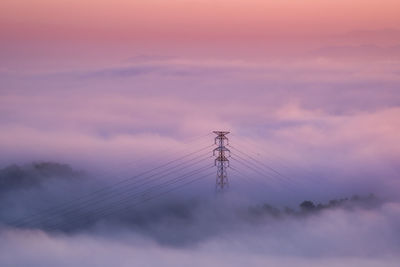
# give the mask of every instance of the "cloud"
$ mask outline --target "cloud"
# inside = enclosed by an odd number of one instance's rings
[[[211,135],[187,145],[186,140],[218,128],[229,129],[232,146],[244,151],[291,179],[283,182],[276,177],[264,177],[232,160],[232,167],[239,169],[243,176],[229,170],[231,197],[219,205],[209,196],[214,184],[214,176],[167,197],[143,206],[131,207],[132,202],[126,202],[125,212],[117,212],[108,220],[84,215],[87,210],[58,217],[43,216],[38,226],[28,229],[3,226],[0,231],[0,265],[20,266],[29,263],[33,266],[50,266],[63,260],[65,266],[88,265],[125,265],[158,266],[167,263],[173,265],[196,265],[242,266],[251,260],[252,266],[322,266],[396,266],[398,259],[398,157],[400,152],[398,136],[399,96],[397,92],[399,67],[397,63],[376,60],[372,66],[356,61],[349,62],[333,59],[284,60],[265,63],[222,60],[157,59],[151,58],[110,67],[89,68],[81,71],[28,74],[3,73],[7,83],[1,93],[0,145],[6,156],[1,158],[1,165],[42,160],[66,162],[88,170],[86,178],[74,182],[70,179],[47,179],[38,186],[19,188],[2,195],[1,219],[8,221],[43,210],[50,204],[59,204],[123,178],[127,178],[175,157],[212,144]],[[372,192],[382,198],[384,203],[374,207],[342,207],[323,210],[306,216],[281,214],[279,218],[261,212],[261,216],[248,215],[253,206],[259,214],[261,204],[266,203],[281,210],[287,205],[294,209],[304,200],[326,203],[333,198],[349,197],[354,194],[366,195]],[[60,233],[50,231],[54,223],[69,226]],[[95,210],[112,203],[105,201],[90,207]],[[89,72],[94,78],[74,79]],[[146,72],[135,72],[142,66],[150,66]],[[172,74],[181,70],[191,73],[183,75]],[[70,73],[61,78],[53,73]],[[97,257],[86,257],[93,252]]]
[[[374,64],[336,59],[309,58],[305,60],[279,60],[268,62],[238,60],[170,58],[155,57],[136,62],[128,62],[110,67],[98,67],[64,72],[56,70],[39,74],[18,74],[4,73],[7,83],[2,91],[1,106],[0,146],[9,155],[0,159],[3,166],[7,164],[52,159],[97,171],[112,165],[143,158],[157,158],[157,163],[168,154],[158,155],[157,151],[164,150],[196,149],[211,144],[212,138],[202,140],[191,146],[186,146],[184,142],[194,136],[205,134],[215,129],[222,128],[231,130],[233,143],[243,150],[257,152],[261,158],[283,173],[300,180],[307,180],[309,175],[298,168],[282,166],[279,159],[270,155],[275,153],[288,165],[311,169],[314,177],[331,182],[332,198],[340,192],[352,194],[346,180],[349,176],[358,189],[363,188],[362,193],[369,193],[373,188],[383,192],[392,191],[398,184],[396,174],[399,154],[397,120],[400,102],[398,91],[399,79],[399,64],[395,61],[373,60]],[[150,68],[146,74],[121,76],[119,71],[139,69],[144,66]],[[87,73],[100,74],[96,79],[74,79]],[[168,75],[176,71],[190,72],[190,75]],[[60,79],[54,73],[73,73]],[[149,160],[144,165],[149,166],[155,163]],[[103,69],[108,75],[101,76]]]
[[[136,208],[123,218],[128,221],[121,223],[117,217],[98,224],[95,228],[74,233],[55,233],[34,229],[17,229],[4,226],[0,228],[0,264],[10,266],[23,266],[29,263],[32,266],[52,266],[57,263],[67,266],[85,265],[108,266],[112,264],[116,266],[128,266],[134,264],[145,266],[184,266],[190,262],[195,266],[213,265],[224,266],[241,266],[249,262],[254,266],[264,266],[269,263],[278,266],[319,266],[323,264],[327,266],[397,266],[399,252],[398,238],[399,202],[389,202],[367,208],[352,206],[331,208],[303,216],[295,215],[275,217],[262,207],[256,207],[260,212],[245,208],[248,204],[226,195],[224,199],[210,199],[195,203],[182,199],[178,201],[168,198],[143,207]]]
[[[377,58],[381,59],[391,60],[400,58],[400,45],[387,47],[382,47],[374,45],[360,45],[358,46],[334,46],[322,47],[318,49],[311,52],[311,55],[315,56],[335,58],[344,58],[347,60],[353,60],[357,58],[365,60],[373,58]]]

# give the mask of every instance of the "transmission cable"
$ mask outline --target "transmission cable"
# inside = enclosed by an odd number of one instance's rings
[[[46,216],[57,216],[57,213],[64,212],[68,213],[72,210],[74,210],[78,207],[82,208],[104,200],[111,199],[114,197],[119,196],[123,193],[129,192],[131,188],[141,182],[143,182],[136,187],[139,187],[168,176],[174,173],[173,170],[180,166],[185,165],[174,172],[186,169],[204,161],[211,157],[203,158],[206,154],[203,154],[192,159],[182,162],[177,165],[138,180],[133,180],[123,188],[122,187],[123,191],[119,190],[121,189],[113,187],[104,188],[108,190],[102,190],[103,195],[99,195],[100,192],[98,191],[97,195],[92,195],[88,198],[76,203],[71,204],[71,203],[67,206],[64,205],[60,207],[53,207],[51,211],[47,211]],[[32,221],[32,219],[28,220],[19,220],[22,221],[15,225],[18,226],[22,226]],[[199,158],[201,158],[199,161],[193,161]],[[41,214],[37,214],[34,216],[38,216]]]
[[[111,185],[102,187],[102,188],[95,191],[66,202],[60,205],[54,206],[31,215],[25,217],[32,217],[39,216],[45,213],[56,211],[63,207],[68,209],[68,206],[78,202],[85,199],[85,198],[89,198],[100,194],[109,190],[120,186],[124,184],[132,181],[136,179],[152,172],[156,170],[159,170],[173,164],[178,161],[196,154],[212,146],[208,146],[191,153],[185,155],[170,161],[164,164],[141,173],[132,177],[127,178],[119,181]],[[11,224],[15,224],[26,218],[21,218],[23,219],[17,219],[9,223]],[[154,176],[155,174],[151,175]]]
[[[203,172],[215,166],[207,166],[202,168],[189,172],[160,184],[155,185],[142,191],[137,192],[133,192],[124,198],[120,199],[119,200],[102,207],[96,207],[98,208],[89,212],[90,213],[81,214],[74,218],[76,222],[77,221],[83,218],[87,218],[87,215],[102,217],[106,216],[109,212],[113,213],[118,210],[122,208],[126,208],[127,207],[122,205],[128,203],[147,194],[155,193],[151,191],[162,189],[185,180],[188,175],[194,175]],[[50,228],[54,230],[62,226],[62,222],[61,225],[59,224],[54,225]],[[134,204],[129,207],[136,206],[135,202]],[[98,219],[94,219],[95,221]]]

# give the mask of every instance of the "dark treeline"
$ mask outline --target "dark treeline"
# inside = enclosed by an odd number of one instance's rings
[[[275,217],[280,217],[285,215],[302,216],[310,215],[321,212],[321,211],[339,208],[348,210],[356,208],[362,208],[364,209],[375,208],[381,204],[381,202],[374,194],[370,193],[370,194],[364,196],[356,195],[351,196],[353,197],[347,198],[333,199],[324,204],[325,203],[320,203],[316,204],[312,201],[308,200],[303,201],[298,205],[298,209],[294,209],[290,207],[285,207],[281,209],[268,204],[261,205],[249,207],[248,211],[252,215],[259,216],[263,216],[267,215]]]
[[[0,193],[14,190],[30,188],[31,187],[39,186],[43,183],[52,179],[68,179],[82,177],[84,172],[73,170],[69,165],[52,162],[36,162],[20,166],[16,165],[11,165],[4,168],[0,170]]]

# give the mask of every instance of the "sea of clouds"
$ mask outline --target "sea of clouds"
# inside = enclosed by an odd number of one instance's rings
[[[65,203],[93,192],[94,181],[88,174],[73,170],[69,165],[53,163],[36,163],[23,166],[11,166],[1,170],[2,189],[1,193],[0,262],[2,266],[150,266],[203,266],[207,265],[238,266],[249,264],[253,266],[322,266],[396,266],[399,260],[400,220],[400,203],[393,199],[389,200],[370,195],[338,199],[311,207],[307,206],[276,207],[239,196],[233,192],[211,197],[194,197],[180,193],[165,196],[134,207],[137,200],[133,199],[123,207],[114,206],[115,211],[109,216],[97,216],[90,211],[107,204],[95,202],[82,209],[79,201],[66,212],[46,213],[48,207],[60,207]],[[188,188],[193,193],[195,188]]]

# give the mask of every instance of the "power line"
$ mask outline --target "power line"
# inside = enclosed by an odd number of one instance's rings
[[[230,170],[231,169],[238,174],[238,177],[243,178],[244,181],[247,181],[246,177],[247,178],[254,183],[257,183],[258,186],[260,183],[260,181],[255,179],[252,178],[254,177],[249,176],[246,174],[237,169],[232,166],[230,166]],[[269,190],[273,190],[275,191],[272,187],[268,185],[263,183],[264,181],[265,180],[260,180],[262,181],[261,184],[262,185]]]
[[[141,173],[132,177],[127,178],[119,181],[111,185],[102,187],[102,188],[95,191],[79,197],[73,200],[66,202],[61,205],[54,206],[31,215],[25,217],[33,217],[42,215],[43,213],[47,213],[57,211],[61,208],[68,208],[68,206],[73,205],[86,198],[92,198],[95,196],[107,191],[108,190],[112,190],[117,187],[122,186],[123,184],[131,182],[131,181],[150,173],[156,170],[159,170],[177,162],[181,160],[196,154],[206,149],[212,146],[205,147],[194,152],[185,155],[170,161],[164,164]],[[26,218],[21,218],[23,219],[17,219],[9,223],[11,224],[18,224]],[[160,172],[151,176],[152,177],[160,173]],[[166,170],[173,169],[170,168]]]
[[[259,168],[255,166],[250,162],[242,158],[241,158],[237,155],[232,154],[231,159],[242,164],[244,166],[258,174],[262,176],[260,177],[265,177],[270,179],[272,178],[276,179],[276,177],[269,175],[271,174],[266,174],[264,171]],[[282,186],[286,187],[289,190],[293,191],[293,188],[289,187],[288,184],[284,183],[282,183],[282,180],[278,179],[278,181],[280,181]],[[237,156],[238,158],[236,158]]]
[[[107,216],[114,213],[122,208],[127,208],[122,205],[141,197],[142,196],[153,193],[152,191],[160,189],[166,188],[171,185],[184,181],[189,175],[195,175],[205,171],[213,167],[214,166],[206,166],[182,175],[175,178],[167,181],[161,184],[158,184],[139,192],[132,192],[124,198],[118,200],[112,203],[109,203],[108,206],[99,207],[87,213],[81,214],[74,217],[75,222],[83,218],[88,219],[87,215],[93,216],[97,216],[97,218]],[[60,228],[64,224],[60,223],[49,227],[53,230]],[[135,203],[129,206],[132,207],[137,205]],[[68,225],[71,226],[71,224]]]
[[[263,183],[265,182],[272,190],[276,191],[276,184],[272,183],[269,176],[259,172],[259,171],[255,169],[251,166],[240,160],[234,157],[231,157],[233,163],[237,163],[244,167],[248,170],[259,175],[264,178],[268,178],[267,180],[263,179],[260,181]],[[236,171],[236,172],[248,177],[252,177],[249,175],[245,174],[238,169],[239,167],[238,165],[234,165],[237,166]]]
[[[244,165],[256,172],[260,173],[262,175],[271,179],[277,180],[277,181],[281,182],[285,181],[281,178],[277,177],[270,173],[266,173],[264,169],[260,167],[255,163],[242,157],[235,153],[232,153],[232,154],[231,158],[237,161],[242,163],[242,165]]]
[[[273,168],[258,160],[252,157],[246,153],[238,149],[231,146],[230,146],[232,149],[244,155],[250,159],[251,160],[247,160],[235,153],[232,153],[232,155],[234,155],[243,160],[244,160],[249,163],[258,168],[262,169],[266,168],[268,171],[272,172],[271,177],[273,177],[278,179],[281,181],[283,181],[295,184],[300,185],[298,181],[288,176],[281,173]],[[278,176],[276,176],[272,174],[276,174]]]
[[[108,169],[96,176],[99,177],[104,177],[107,175],[114,175],[116,174],[111,172],[116,169],[121,170],[121,167],[127,166],[132,164],[133,162],[135,166],[136,166],[145,161],[150,159],[154,162],[154,156],[149,156],[147,157],[141,158],[133,160],[123,163],[118,166],[114,166],[113,168]],[[172,153],[171,154],[171,150],[174,148],[169,147],[165,149],[157,152],[157,156],[159,156],[163,154],[161,153],[169,152],[169,156],[184,152],[188,150],[188,149],[192,150],[192,148],[185,147],[185,148],[177,150]],[[180,143],[185,145],[194,143],[212,134],[210,131],[209,133],[202,135],[196,136],[186,141],[182,142]],[[164,156],[161,157],[164,158]],[[125,170],[127,170],[126,167]]]
[[[135,207],[139,205],[154,199],[157,198],[162,197],[162,196],[186,186],[203,179],[209,176],[215,172],[213,172],[202,176],[195,179],[193,179],[185,183],[170,189],[166,191],[160,193],[152,197],[150,197],[139,202],[131,206],[131,208]],[[115,210],[114,210],[110,213],[104,216],[105,217],[111,215],[117,211]]]
[[[118,202],[124,195],[122,194],[125,194],[125,196],[129,196],[137,192],[142,186],[149,185],[153,182],[169,176],[169,175],[173,174],[173,172],[169,172],[171,173],[164,174],[158,177],[156,177],[152,179],[146,179],[143,183],[139,184],[136,188],[127,188],[123,191],[117,192],[113,195],[98,199],[97,198],[95,203],[86,203],[86,205],[85,205],[74,207],[60,214],[64,216],[70,214],[74,214],[77,210],[81,210],[84,208],[89,208],[95,204],[103,202],[112,199],[116,199],[113,201]],[[186,175],[190,175],[192,173],[190,172],[185,174],[183,175],[177,177],[182,177]],[[205,160],[204,159],[199,161],[195,162],[196,164],[201,162]],[[191,166],[185,166],[183,170]],[[156,188],[159,184],[158,185],[149,188]],[[53,218],[58,215],[56,213],[53,217]],[[172,179],[173,180],[177,178]],[[172,180],[167,180],[170,181]]]
[[[94,203],[98,203],[101,201],[118,197],[122,194],[130,191],[134,186],[138,186],[136,189],[155,181],[161,179],[170,175],[177,171],[183,170],[202,162],[210,158],[211,156],[207,158],[202,158],[206,155],[201,155],[193,159],[188,160],[177,165],[161,171],[146,177],[145,176],[138,180],[134,180],[121,189],[113,187],[108,187],[107,190],[102,190],[103,195],[95,194],[97,195],[91,195],[91,197],[83,200],[83,201],[71,203],[67,206],[63,205],[64,206],[53,207],[51,211],[47,211],[45,215],[52,217],[56,216],[60,213],[68,213],[74,211],[77,207],[81,208],[88,207]],[[35,219],[30,217],[20,222],[15,226],[22,226],[30,222]],[[178,167],[184,165],[184,166],[174,171]],[[35,214],[36,217],[43,214]],[[193,161],[199,158],[201,160]]]
[[[292,178],[285,175],[281,173],[275,169],[262,162],[257,159],[256,159],[248,154],[242,151],[237,148],[230,145],[231,148],[244,155],[251,159],[253,161],[268,169],[270,171],[288,180],[293,181],[293,179]]]
[[[316,179],[310,171],[304,167],[294,163],[287,163],[285,159],[276,154],[271,151],[266,152],[262,147],[258,146],[257,145],[257,149],[261,149],[264,153],[269,155],[270,157],[274,157],[277,162],[283,167],[289,170],[293,170],[293,168],[297,169],[306,174],[308,178],[314,181],[314,182],[321,183],[320,179]],[[249,143],[251,142],[241,139],[235,143],[239,144],[241,142],[246,144],[255,149],[254,144]],[[246,148],[246,150],[259,157],[261,153],[257,152],[253,151],[250,149]],[[237,135],[233,135],[236,136],[237,138]],[[308,180],[305,181],[309,182]]]

